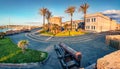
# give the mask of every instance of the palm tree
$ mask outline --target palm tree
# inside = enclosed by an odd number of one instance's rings
[[[79,13],[81,10],[84,14],[84,27],[85,25],[85,23],[87,10],[89,7],[90,6],[86,3],[82,5],[81,5],[79,9]],[[83,28],[85,29],[85,27]]]
[[[71,18],[71,31],[72,29],[72,18],[73,14],[75,11],[75,7],[73,6],[68,7],[65,11],[65,13],[66,13],[70,14]]]
[[[25,52],[25,48],[26,49],[28,44],[29,44],[28,40],[22,40],[17,43],[19,44],[17,44],[20,49],[21,47],[23,54]]]
[[[43,27],[45,24],[45,16],[48,10],[47,8],[41,8],[40,11],[40,13],[43,17]]]
[[[48,10],[47,9],[46,15],[45,15],[48,22],[48,28],[50,31],[50,25],[49,20],[52,15],[51,16],[52,13]]]

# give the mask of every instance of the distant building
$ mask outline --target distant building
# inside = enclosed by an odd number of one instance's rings
[[[72,21],[72,28],[74,30],[78,29],[80,23],[84,21],[82,20],[76,20]],[[62,24],[63,27],[65,24],[69,24],[70,26],[71,22],[71,21],[67,21],[63,23]]]
[[[117,22],[116,21],[112,19],[107,16],[106,16],[101,13],[97,13],[93,14],[88,14],[86,15],[86,19],[85,30],[97,32],[101,32],[105,31],[116,30],[117,26]]]
[[[56,24],[60,26],[61,26],[62,21],[62,17],[51,17],[49,21],[51,24]]]

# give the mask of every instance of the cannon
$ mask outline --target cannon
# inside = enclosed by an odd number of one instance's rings
[[[61,64],[64,69],[69,69],[75,67],[77,69],[80,67],[81,63],[81,58],[82,56],[80,52],[78,52],[67,45],[63,43],[59,43],[59,44],[54,46],[54,48],[58,57],[59,60]]]

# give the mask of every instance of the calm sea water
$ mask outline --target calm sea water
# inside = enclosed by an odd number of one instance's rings
[[[5,32],[9,30],[13,30],[9,28],[3,28],[5,29],[0,29],[0,32]]]

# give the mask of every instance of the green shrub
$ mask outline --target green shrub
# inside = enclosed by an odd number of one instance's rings
[[[5,38],[1,40],[0,41],[0,63],[26,63],[35,62],[39,62],[45,60],[48,55],[48,53],[40,51],[28,49],[27,48],[25,54],[24,52],[23,54],[21,49],[17,47],[17,45],[12,42],[10,38]],[[41,53],[44,53],[42,56]]]

